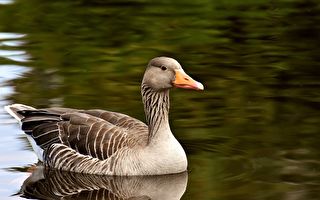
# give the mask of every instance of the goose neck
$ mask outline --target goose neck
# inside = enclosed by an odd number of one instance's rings
[[[169,112],[169,91],[168,89],[159,91],[155,91],[150,87],[146,85],[142,85],[142,90],[141,90],[144,107],[144,108],[146,119],[147,124],[149,128],[149,141],[156,136],[158,132],[169,129],[170,131],[169,124],[168,116]]]

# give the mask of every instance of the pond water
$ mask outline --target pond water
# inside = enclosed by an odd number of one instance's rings
[[[148,60],[157,56],[164,55],[176,58],[182,65],[187,73],[204,84],[205,91],[199,92],[176,89],[171,90],[171,108],[170,112],[171,128],[187,153],[189,165],[188,173],[180,176],[111,180],[107,177],[95,177],[34,170],[45,175],[38,189],[45,197],[56,198],[69,194],[68,200],[93,195],[88,191],[76,194],[80,187],[76,180],[87,180],[93,190],[100,191],[111,198],[121,198],[120,191],[114,191],[119,184],[127,190],[132,190],[138,184],[145,187],[139,189],[153,188],[154,193],[139,199],[192,199],[283,199],[288,200],[320,198],[320,39],[320,5],[316,0],[244,1],[169,0],[150,2],[142,0],[78,1],[0,0],[0,199],[24,199],[19,193],[20,188],[35,190],[34,185],[29,187],[27,180],[37,159],[15,120],[5,113],[2,106],[13,103],[24,103],[38,108],[57,106],[88,109],[98,108],[121,112],[143,120],[144,116],[140,93],[140,82]],[[73,193],[53,193],[58,188],[73,188]]]

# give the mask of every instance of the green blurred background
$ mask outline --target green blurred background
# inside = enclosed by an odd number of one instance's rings
[[[169,56],[177,59],[188,74],[205,85],[205,92],[197,92],[174,89],[171,93],[171,128],[187,152],[189,163],[189,173],[188,188],[182,199],[319,199],[320,171],[320,89],[320,3],[315,0],[242,0],[197,0],[156,1],[134,0],[82,0],[64,1],[18,0],[14,1],[2,0],[0,4],[0,69],[3,80],[1,84],[12,91],[6,95],[0,95],[1,103],[23,103],[38,107],[60,106],[78,108],[100,108],[125,113],[142,120],[144,116],[140,93],[140,84],[146,64],[152,58],[158,56]],[[1,164],[1,168],[17,168],[21,170],[0,170],[0,177],[23,176],[24,166],[14,160]],[[17,78],[5,79],[19,65],[28,71]],[[14,135],[6,144],[0,144],[0,150],[8,145],[15,145],[17,136],[9,132],[1,133]],[[19,143],[18,149],[26,150],[27,143]],[[0,131],[5,130],[7,123],[0,123]],[[10,117],[2,114],[1,119],[6,120]],[[17,183],[12,189],[21,187]],[[26,161],[31,165],[34,160]],[[10,37],[1,37],[1,33]],[[12,150],[13,155],[19,151]]]

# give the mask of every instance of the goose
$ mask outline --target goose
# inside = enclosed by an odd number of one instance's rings
[[[173,174],[187,171],[187,158],[184,150],[171,131],[169,124],[169,90],[174,87],[197,90],[204,90],[204,86],[185,73],[181,66],[175,59],[167,57],[157,57],[150,60],[146,68],[141,85],[141,93],[146,119],[146,123],[121,113],[97,109],[87,110],[55,107],[51,108],[37,109],[27,105],[15,104],[5,106],[5,110],[12,116],[19,121],[21,128],[26,134],[38,158],[46,167],[64,171],[90,174],[127,176]]]

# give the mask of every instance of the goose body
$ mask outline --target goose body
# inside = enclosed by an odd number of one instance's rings
[[[102,110],[84,110],[65,108],[54,108],[38,109],[21,104],[6,105],[5,110],[20,122],[22,130],[26,133],[29,140],[39,159],[48,167],[66,171],[70,171],[82,173],[110,175],[154,175],[179,173],[187,170],[187,160],[185,152],[170,130],[168,115],[169,111],[169,88],[176,87],[199,90],[203,90],[202,84],[195,81],[185,73],[177,61],[167,57],[156,57],[149,62],[142,81],[141,91],[146,117],[146,124],[125,114]]]

